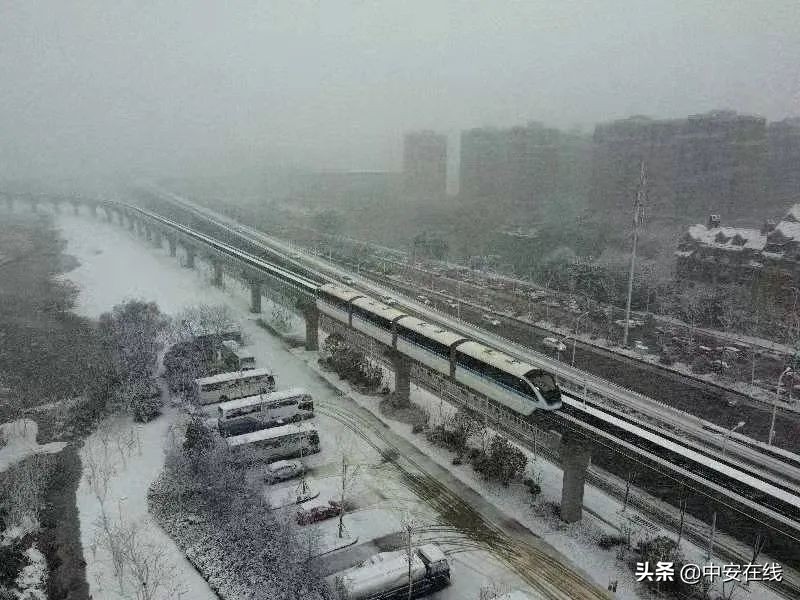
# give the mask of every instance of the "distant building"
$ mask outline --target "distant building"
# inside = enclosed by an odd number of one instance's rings
[[[301,172],[294,175],[288,186],[287,199],[313,208],[330,206],[344,208],[367,205],[379,206],[394,202],[401,190],[401,174],[396,172],[380,171],[323,171],[321,172]]]
[[[712,214],[707,225],[692,225],[679,244],[676,253],[677,273],[679,277],[711,282],[754,282],[765,270],[770,270],[787,284],[800,282],[800,204],[795,204],[778,224],[766,220],[761,229],[729,227],[722,226],[718,216]]]
[[[737,114],[731,111],[715,111],[680,119],[658,120],[637,116],[597,126],[594,135],[591,208],[598,214],[605,215],[608,220],[620,222],[629,219],[639,180],[640,161],[646,161],[648,178],[648,200],[646,209],[648,218],[681,221],[701,219],[709,213],[723,214],[734,221],[764,214],[784,204],[776,204],[767,187],[768,153],[766,120],[761,117]]]
[[[447,136],[430,131],[407,133],[404,138],[403,159],[403,188],[406,193],[416,196],[440,197],[445,195],[447,184]]]
[[[767,126],[768,158],[768,179],[774,204],[784,206],[800,198],[800,117],[771,123]]]
[[[557,202],[566,195],[585,195],[585,182],[591,155],[591,140],[579,134],[566,133],[554,128],[548,128],[539,123],[532,122],[527,125],[508,129],[490,128],[477,128],[462,132],[460,156],[460,194],[469,199],[499,201],[522,209],[536,209],[547,203]]]

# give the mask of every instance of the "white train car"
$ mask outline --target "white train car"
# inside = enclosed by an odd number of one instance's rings
[[[351,324],[353,328],[377,340],[392,348],[394,341],[393,323],[406,315],[402,312],[369,297],[358,297],[351,301]]]
[[[410,316],[405,316],[396,321],[396,350],[447,376],[452,376],[451,359],[453,346],[467,341],[462,335],[447,330],[438,325],[425,322]]]
[[[350,288],[335,284],[326,284],[319,287],[316,304],[319,311],[339,321],[352,326],[350,319],[350,302],[355,299],[364,297],[364,295]]]
[[[458,345],[455,349],[455,380],[485,395],[510,409],[523,415],[528,416],[537,409],[556,410],[561,407],[560,391],[552,375],[527,363],[518,360],[506,354],[473,341],[468,341]]]

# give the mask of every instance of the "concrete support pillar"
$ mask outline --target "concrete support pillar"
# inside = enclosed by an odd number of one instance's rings
[[[144,234],[145,238],[147,241],[151,241],[153,236],[153,234],[152,230],[150,226],[145,224],[144,227]]]
[[[319,327],[319,312],[314,304],[309,304],[304,310],[306,336],[305,341],[306,350],[311,351],[316,351],[319,347],[319,337],[318,333]]]
[[[221,260],[212,259],[213,274],[212,279],[212,285],[218,287],[222,287],[223,281],[223,266]]]
[[[157,229],[153,229],[152,232],[152,240],[155,247],[159,249],[162,247],[162,239],[161,232]]]
[[[561,519],[568,523],[573,523],[581,520],[586,473],[591,459],[591,451],[589,443],[585,438],[573,434],[564,436],[561,442],[560,453],[563,472],[561,510]]]
[[[403,402],[410,402],[410,385],[411,379],[410,375],[411,367],[411,362],[405,357],[397,353],[393,353],[391,359],[395,375],[395,386],[394,393],[396,398]]]
[[[261,286],[259,282],[253,282],[250,282],[251,302],[250,313],[261,313]]]
[[[135,232],[136,226],[136,224],[134,219],[129,213],[128,215],[128,228],[131,232]]]
[[[193,248],[186,247],[186,260],[185,267],[192,269],[195,267],[195,260],[196,254]]]
[[[106,206],[105,208],[104,206],[104,210],[106,221],[109,223],[113,223],[113,216],[111,210]]]
[[[172,236],[168,236],[169,252],[169,253],[171,257],[175,257],[177,252],[177,246],[175,238]]]

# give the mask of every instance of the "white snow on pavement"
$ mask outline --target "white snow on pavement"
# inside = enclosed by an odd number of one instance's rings
[[[35,454],[44,453],[58,453],[66,446],[66,442],[55,442],[39,445],[36,440],[38,429],[37,423],[29,419],[21,419],[0,425],[0,435],[7,443],[0,448],[0,473],[4,471],[17,462]]]

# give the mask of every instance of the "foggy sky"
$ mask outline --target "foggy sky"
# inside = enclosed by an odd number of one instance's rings
[[[455,134],[461,129],[485,125],[510,125],[535,120],[562,127],[581,126],[590,131],[596,122],[640,113],[665,118],[725,107],[777,119],[800,114],[800,5],[797,1],[647,2],[643,1],[444,2],[417,0],[390,2],[286,2],[239,0],[232,2],[121,0],[3,0],[0,4],[0,177],[91,176],[109,172],[184,175],[259,170],[271,165],[334,169],[399,169],[403,130],[429,128]]]

